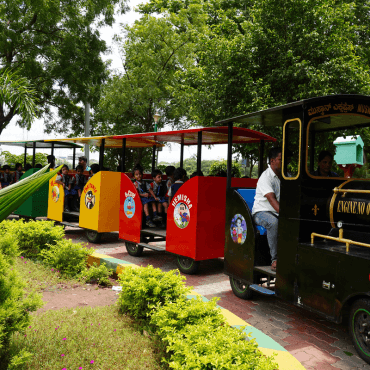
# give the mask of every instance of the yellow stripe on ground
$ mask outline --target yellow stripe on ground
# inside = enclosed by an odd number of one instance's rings
[[[229,310],[221,308],[221,311],[227,322],[230,326],[240,325],[243,326],[250,326],[250,324],[249,324],[240,318],[236,315],[229,311]]]
[[[275,355],[275,362],[277,362],[279,366],[279,369],[284,370],[305,370],[305,367],[291,354],[287,351],[281,351],[260,347],[259,348],[260,351],[267,356],[271,356]]]

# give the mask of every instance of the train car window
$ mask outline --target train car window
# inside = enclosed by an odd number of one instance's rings
[[[283,128],[283,160],[282,167],[283,165],[282,175],[284,179],[289,180],[293,180],[299,178],[300,168],[301,142],[301,123],[300,119],[296,118],[297,119],[291,119],[286,121]]]
[[[335,116],[325,116],[321,118],[315,119],[308,124],[307,131],[307,153],[306,170],[310,177],[319,179],[338,178],[370,178],[370,172],[367,163],[367,153],[366,149],[369,144],[369,136],[370,132],[369,123],[369,118],[360,116],[344,115],[337,115]]]

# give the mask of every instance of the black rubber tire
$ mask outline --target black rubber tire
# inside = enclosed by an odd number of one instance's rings
[[[253,291],[248,287],[250,286],[230,276],[229,278],[231,287],[233,292],[237,297],[242,299],[247,300],[251,299],[253,295]]]
[[[191,274],[196,274],[199,269],[200,263],[200,261],[196,261],[188,257],[180,256],[178,255],[176,259],[177,265],[180,271],[186,274],[193,275]]]
[[[85,233],[86,237],[87,238],[89,242],[94,243],[98,243],[100,242],[102,233],[96,232],[98,231],[86,229]]]
[[[351,307],[350,313],[349,326],[349,332],[354,346],[359,356],[365,361],[370,364],[370,299],[365,298],[355,301]]]
[[[136,257],[138,257],[142,255],[143,251],[144,248],[135,243],[125,241],[125,243],[126,249],[129,255]]]

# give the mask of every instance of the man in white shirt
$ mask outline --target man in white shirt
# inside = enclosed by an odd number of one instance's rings
[[[256,224],[264,227],[267,231],[267,236],[272,262],[271,268],[276,271],[277,257],[277,247],[278,225],[279,208],[280,198],[280,180],[282,164],[282,148],[272,148],[269,152],[269,166],[262,174],[257,183],[255,198],[252,213],[253,218]]]

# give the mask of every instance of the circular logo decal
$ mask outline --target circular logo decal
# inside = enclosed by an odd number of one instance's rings
[[[174,219],[175,223],[179,228],[183,229],[187,227],[190,221],[190,211],[188,207],[185,203],[179,202],[176,206],[174,210]]]
[[[52,191],[52,200],[56,203],[59,199],[59,195],[60,195],[59,191],[59,187],[57,186],[53,186]]]
[[[244,218],[241,214],[236,214],[233,218],[231,222],[231,225],[230,230],[232,239],[235,243],[242,244],[243,244],[246,238],[247,234],[247,227],[246,222]]]
[[[124,204],[123,206],[125,215],[129,218],[131,218],[134,216],[135,212],[135,204],[134,199],[130,196],[128,196],[125,200]]]
[[[92,209],[94,207],[95,203],[95,196],[91,190],[90,190],[86,193],[85,200],[85,204],[88,209]]]

